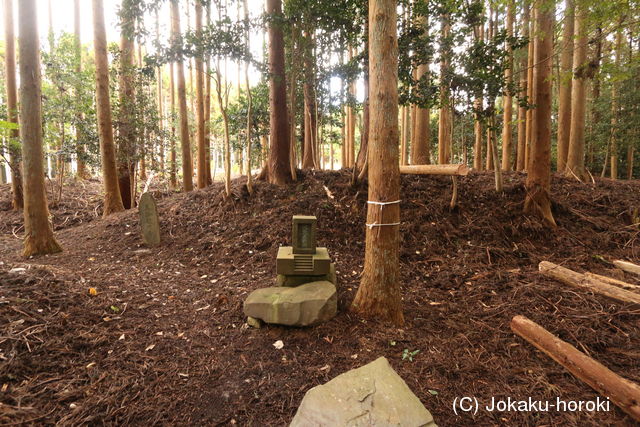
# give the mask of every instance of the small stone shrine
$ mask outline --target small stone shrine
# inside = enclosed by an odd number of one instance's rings
[[[247,297],[244,304],[244,312],[249,318],[249,324],[256,324],[255,318],[268,323],[294,326],[305,326],[317,324],[333,318],[337,311],[336,275],[335,266],[331,261],[327,249],[323,247],[316,247],[317,218],[313,216],[293,216],[292,246],[280,247],[276,258],[276,286],[256,290]]]

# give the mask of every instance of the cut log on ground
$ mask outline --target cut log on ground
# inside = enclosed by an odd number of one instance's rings
[[[632,284],[613,278],[593,273],[587,272],[586,271],[585,276],[592,279],[597,280],[613,285],[626,289],[635,290],[640,290],[640,286],[638,285]]]
[[[587,384],[599,393],[606,397],[626,413],[636,420],[640,422],[640,386],[618,375],[600,363],[584,354],[571,345],[555,336],[536,323],[523,316],[515,316],[512,320],[510,326],[513,331],[564,367],[572,374]]]
[[[634,293],[609,284],[604,282],[555,264],[543,260],[539,265],[539,271],[545,275],[556,279],[564,283],[577,288],[588,290],[597,294],[603,295],[612,299],[625,303],[630,303],[636,306],[640,307],[640,294]]]
[[[446,175],[465,176],[469,174],[470,170],[465,164],[443,164],[441,165],[422,165],[400,166],[400,173],[403,174],[432,175]]]
[[[616,267],[624,271],[638,275],[640,275],[640,265],[637,265],[626,261],[620,260],[616,260],[613,262]]]

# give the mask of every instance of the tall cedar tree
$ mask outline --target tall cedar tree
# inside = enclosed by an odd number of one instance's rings
[[[502,149],[502,156],[501,167],[503,171],[507,171],[511,169],[512,143],[512,128],[513,106],[513,101],[510,87],[508,88],[503,100],[504,107],[503,114]],[[507,33],[508,37],[513,37],[514,6],[514,0],[509,0],[507,7]],[[508,65],[505,71],[505,80],[507,85],[511,85],[513,77],[513,53],[509,42],[507,42],[507,48],[509,52],[508,60]]]
[[[282,26],[282,0],[267,0],[267,13],[270,17],[268,26],[269,40],[269,76],[270,128],[270,146],[268,166],[268,181],[273,184],[283,185],[291,181],[290,164],[290,146],[287,106],[284,45]]]
[[[585,176],[585,131],[587,68],[587,56],[588,42],[587,31],[585,27],[585,19],[586,7],[577,2],[575,9],[575,25],[574,30],[577,37],[575,43],[573,58],[573,66],[574,70],[572,83],[571,104],[571,121],[569,143],[566,168],[566,174],[569,176],[575,176],[582,180]]]
[[[76,70],[78,74],[82,72],[82,54],[80,28],[81,25],[80,20],[80,0],[74,0],[74,26],[76,62],[77,60]],[[89,177],[84,157],[85,153],[84,147],[82,143],[83,138],[81,126],[76,126],[76,149],[77,171],[76,176],[79,178],[84,179]],[[82,111],[77,111],[77,121],[80,122],[84,119],[84,115]],[[76,95],[80,101],[81,95],[81,87],[79,82],[76,91]]]
[[[397,10],[397,0],[369,0],[369,23],[370,133],[368,153],[369,157],[369,200],[373,202],[392,203],[385,205],[368,203],[365,262],[362,280],[351,307],[352,311],[363,316],[372,317],[402,325],[404,321],[402,312],[399,279],[399,256],[400,188],[398,132],[398,73]]]
[[[430,109],[417,106],[415,112],[415,123],[412,125],[415,132],[412,139],[412,154],[411,161],[412,165],[430,164],[430,158],[431,145],[430,136],[431,132],[430,125]],[[417,80],[425,79],[428,80],[429,64],[420,64],[417,68]],[[425,32],[428,32],[428,25],[427,16],[423,16],[418,19]]]
[[[20,79],[20,106],[22,149],[22,155],[25,174],[24,179],[24,218],[25,234],[23,255],[27,256],[56,253],[62,250],[60,246],[55,239],[49,219],[45,182],[43,149],[42,144],[41,78],[40,55],[39,39],[37,25],[37,9],[35,0],[21,0],[19,4]]]
[[[109,69],[107,53],[106,34],[104,20],[103,0],[93,0],[94,46],[96,73],[96,103],[101,154],[102,171],[104,190],[104,216],[124,210],[123,203],[119,189],[116,161],[116,152],[114,143],[111,110],[109,92]]]
[[[205,132],[204,86],[204,66],[202,58],[199,54],[195,59],[196,89],[196,128],[197,150],[197,184],[198,188],[203,188],[207,186],[206,157]],[[203,14],[202,5],[200,0],[196,0],[195,5],[196,31],[196,37],[200,38],[202,33],[202,28]]]
[[[565,170],[569,146],[570,131],[571,125],[571,104],[572,78],[574,39],[574,0],[565,0],[564,24],[563,28],[561,48],[559,92],[558,101],[558,121],[557,144],[557,169],[560,173]]]
[[[179,111],[180,129],[181,149],[182,157],[183,189],[186,193],[193,190],[193,172],[189,131],[184,68],[184,62],[181,56],[176,62],[177,72],[177,83]],[[181,44],[182,40],[180,26],[180,21],[179,0],[171,0],[171,30],[173,43]]]
[[[15,37],[13,21],[13,0],[5,0],[5,52],[7,111],[8,121],[12,123],[18,124],[17,103],[16,74],[15,49]],[[12,184],[12,205],[15,210],[23,209],[23,195],[20,158],[20,150],[17,144],[10,144],[8,150],[11,157],[10,165]],[[16,141],[20,138],[18,129],[13,129],[9,135]]]
[[[120,50],[119,94],[120,106],[118,117],[119,124],[118,128],[119,134],[118,155],[117,159],[118,167],[118,177],[120,193],[125,209],[131,209],[134,205],[134,185],[136,142],[137,137],[134,122],[134,110],[135,100],[133,80],[134,55],[133,22],[131,18],[125,18],[122,23]],[[141,159],[141,179],[145,179],[144,176],[143,159]],[[129,0],[123,0],[123,7],[125,7]]]
[[[536,0],[536,15],[538,19],[538,31],[535,36],[537,45],[535,61],[536,65],[535,77],[536,97],[535,121],[536,125],[531,142],[529,161],[527,169],[525,212],[538,215],[550,226],[556,226],[551,210],[550,190],[551,170],[551,146],[552,82],[553,33],[554,25],[554,13],[555,9],[548,0]]]

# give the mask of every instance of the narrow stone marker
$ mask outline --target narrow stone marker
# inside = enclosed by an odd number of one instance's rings
[[[317,386],[307,391],[294,418],[289,427],[324,426],[392,426],[415,427],[436,427],[433,417],[403,380],[392,368],[386,358],[382,357],[366,365],[339,375],[325,384]]]
[[[146,192],[141,195],[139,206],[139,212],[141,232],[143,242],[148,246],[156,246],[160,244],[160,228],[156,202],[151,193]]]

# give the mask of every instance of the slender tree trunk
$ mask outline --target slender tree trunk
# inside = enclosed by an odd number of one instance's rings
[[[369,71],[368,67],[369,61],[369,49],[368,40],[365,39],[364,49],[365,57],[364,84],[364,97],[362,117],[362,127],[361,131],[360,146],[354,168],[354,177],[360,178],[364,178],[368,168],[367,164],[368,160],[368,147],[370,123],[370,114]],[[365,32],[368,33],[368,20],[365,23]]]
[[[502,147],[502,161],[501,167],[503,171],[507,171],[511,169],[512,145],[512,129],[513,107],[513,101],[510,88],[507,93],[503,98],[504,107],[503,114]],[[508,0],[507,20],[506,24],[508,37],[513,37],[514,6],[514,0]],[[509,86],[513,78],[513,52],[509,43],[507,43],[507,48],[509,53],[508,62],[508,67],[505,71],[505,80]]]
[[[564,26],[563,28],[561,48],[559,94],[559,102],[557,144],[557,171],[564,172],[566,165],[569,145],[571,124],[571,103],[573,60],[575,15],[574,12],[574,0],[565,0]]]
[[[183,183],[183,191],[188,192],[193,190],[193,174],[188,119],[184,67],[183,58],[177,60],[178,97],[180,125]],[[180,21],[179,2],[176,0],[171,0],[172,37],[175,43],[182,45],[182,39],[180,29]]]
[[[205,126],[204,93],[204,75],[203,62],[201,57],[197,56],[195,60],[196,92],[196,126],[197,148],[197,184],[198,188],[204,188],[207,186],[206,163]],[[201,1],[195,1],[196,37],[200,38],[202,34],[202,27],[203,13]]]
[[[40,60],[40,49],[37,22],[37,8],[35,0],[20,0],[19,5],[20,80],[20,106],[22,149],[22,155],[25,173],[24,178],[24,220],[25,234],[23,255],[27,257],[37,255],[56,253],[62,250],[60,246],[55,239],[49,219],[45,184],[44,161],[42,142],[41,81]]]
[[[441,81],[440,90],[440,104],[438,134],[438,164],[444,164],[449,163],[451,150],[452,141],[451,124],[452,126],[451,109],[449,102],[449,85],[447,77],[449,70],[449,63],[450,49],[447,45],[450,31],[450,17],[448,13],[442,15],[441,25],[442,37],[441,55],[442,59],[440,65],[440,77]]]
[[[415,132],[412,136],[412,152],[411,165],[417,165],[430,164],[431,143],[430,138],[431,131],[430,126],[430,109],[426,108],[421,108],[416,106],[413,128]],[[416,80],[429,79],[429,64],[419,64],[415,75]],[[428,24],[427,17],[425,16],[420,18],[420,24],[428,32]]]
[[[536,23],[536,10],[532,9],[531,14],[529,34],[530,38],[528,53],[527,79],[528,81],[527,91],[528,103],[531,105],[535,105],[535,84],[534,75],[536,63],[535,62],[535,36],[537,28]],[[526,122],[526,140],[523,155],[524,161],[523,166],[523,170],[527,170],[529,163],[529,154],[534,127],[534,108],[527,109]]]
[[[369,201],[389,204],[384,205],[368,203],[366,239],[365,261],[362,280],[350,310],[361,315],[400,324],[404,321],[402,312],[399,279],[399,255],[400,189],[398,137],[398,105],[397,82],[398,55],[397,34],[397,5],[395,0],[371,0],[369,6],[369,20],[371,113],[369,151]]]
[[[567,176],[576,176],[580,179],[585,179],[585,125],[586,91],[587,52],[588,44],[587,31],[585,27],[585,17],[586,9],[578,2],[575,9],[575,33],[577,36],[574,49],[573,64],[574,70],[572,83],[571,108],[571,123],[569,145],[566,168]]]
[[[403,165],[408,165],[408,153],[410,141],[410,130],[411,126],[410,115],[410,104],[403,106],[402,111],[402,119],[403,123],[402,130],[402,140],[401,163]]]
[[[85,179],[88,178],[88,172],[86,167],[84,146],[82,144],[83,137],[80,123],[84,120],[84,115],[82,111],[77,111],[77,122],[75,127],[76,137],[76,149],[77,171],[76,176],[81,179]],[[80,24],[80,0],[74,0],[74,29],[75,39],[74,44],[77,64],[76,71],[79,75],[82,71],[82,57]],[[80,99],[82,89],[80,83],[76,87],[76,97]]]
[[[211,110],[212,106],[211,101],[211,61],[208,57],[206,61],[205,84],[205,148],[206,153],[205,160],[205,167],[207,180],[207,184],[211,185],[213,182],[211,167],[212,154],[211,151],[211,144],[212,140],[211,135]],[[206,4],[206,21],[207,25],[211,25],[211,4]]]
[[[270,120],[270,145],[268,169],[268,181],[273,184],[283,185],[291,181],[290,166],[290,135],[289,137],[287,106],[283,32],[278,18],[282,16],[282,0],[267,0],[267,13],[276,19],[269,20],[269,72],[270,78],[269,82]]]
[[[170,94],[171,116],[171,130],[170,153],[170,187],[173,189],[177,188],[177,170],[176,147],[175,140],[176,136],[175,115],[175,93],[174,70],[174,63],[170,62]]]
[[[355,161],[355,138],[356,120],[354,108],[352,105],[348,105],[347,108],[347,167],[354,167]],[[348,90],[350,102],[354,102],[356,93],[355,90],[355,81],[348,82]],[[349,46],[348,52],[350,61],[354,58],[354,54],[352,46]]]
[[[474,143],[474,159],[473,163],[475,171],[483,171],[483,154],[482,156],[483,148],[483,129],[481,117],[481,112],[483,108],[483,96],[482,92],[479,92],[476,97],[474,103],[474,109],[476,110],[474,114],[475,118],[474,127],[474,134],[475,138]],[[484,41],[484,25],[479,25],[474,33],[479,41]]]
[[[525,168],[525,156],[527,136],[527,125],[528,109],[524,106],[520,105],[518,109],[518,139],[516,155],[515,171],[523,171]],[[520,84],[521,92],[524,96],[528,96],[528,87],[529,83],[528,78],[528,56],[529,50],[528,45],[523,48],[521,63]],[[530,8],[528,4],[523,5],[524,10],[523,15],[523,23],[522,27],[524,37],[529,37],[530,32]]]
[[[617,83],[612,81],[611,98],[611,125],[610,138],[611,160],[611,179],[616,180],[618,179],[618,152],[617,133],[618,111],[618,92]],[[621,29],[619,28],[616,33],[615,52],[615,62],[616,68],[620,66],[623,34]],[[619,25],[623,25],[621,21]]]
[[[598,105],[601,92],[601,79],[599,70],[602,56],[603,40],[603,32],[601,24],[597,26],[595,41],[595,57],[593,61],[587,60],[585,67],[591,68],[594,71],[588,73],[593,75],[592,81],[591,117],[589,123],[589,133],[593,134],[595,127],[601,123],[601,114]],[[585,135],[585,173],[588,165],[594,165],[594,158],[596,145],[591,137],[588,141]],[[607,169],[606,160],[602,170],[601,178],[604,178]],[[610,155],[608,147],[604,157]],[[592,44],[589,40],[588,44]],[[587,98],[585,94],[585,99]],[[586,121],[585,128],[586,130]]]
[[[6,77],[7,113],[8,121],[13,123],[18,124],[18,111],[16,81],[15,42],[15,37],[13,19],[13,0],[5,0],[5,6],[4,14],[5,22],[5,55]],[[21,154],[17,144],[10,144],[7,147],[10,155],[10,161],[9,166],[11,171],[12,189],[12,205],[14,210],[19,210],[23,208],[23,194],[21,170]],[[16,128],[9,133],[10,138],[17,142],[20,136],[19,132]]]
[[[103,0],[93,0],[94,43],[96,75],[96,103],[101,153],[102,171],[104,190],[104,216],[124,210],[123,203],[119,188],[115,146],[114,142],[109,91],[109,69],[107,53],[106,34],[104,20]]]
[[[529,164],[527,170],[525,212],[540,216],[549,226],[556,226],[551,210],[550,190],[551,172],[551,143],[552,85],[551,81],[552,71],[554,15],[555,9],[542,0],[536,0],[536,14],[538,25],[538,30],[535,37],[537,46],[535,59],[536,69],[536,91],[535,128],[531,145]]]
[[[252,152],[251,148],[252,130],[252,97],[249,79],[249,62],[245,60],[244,65],[245,88],[247,95],[247,115],[246,138],[247,154],[246,158],[247,188],[249,194],[253,194],[252,167]],[[243,0],[244,18],[248,26],[249,18],[248,0]],[[247,27],[245,37],[245,44],[247,51],[250,51],[250,38],[249,27]]]
[[[119,188],[125,210],[134,207],[133,182],[133,176],[135,172],[136,152],[136,141],[137,137],[134,124],[135,99],[133,82],[134,64],[134,43],[130,35],[133,31],[133,21],[124,20],[122,24],[122,29],[120,49],[120,67],[119,84],[120,108],[118,120],[119,138],[117,157]]]
[[[304,82],[303,86],[304,100],[304,114],[305,118],[304,135],[304,152],[302,164],[302,169],[309,169],[314,168],[315,164],[314,147],[316,143],[317,125],[315,112],[316,106],[315,94],[313,89],[315,77],[313,52],[311,35],[306,34],[303,41],[304,45]]]

